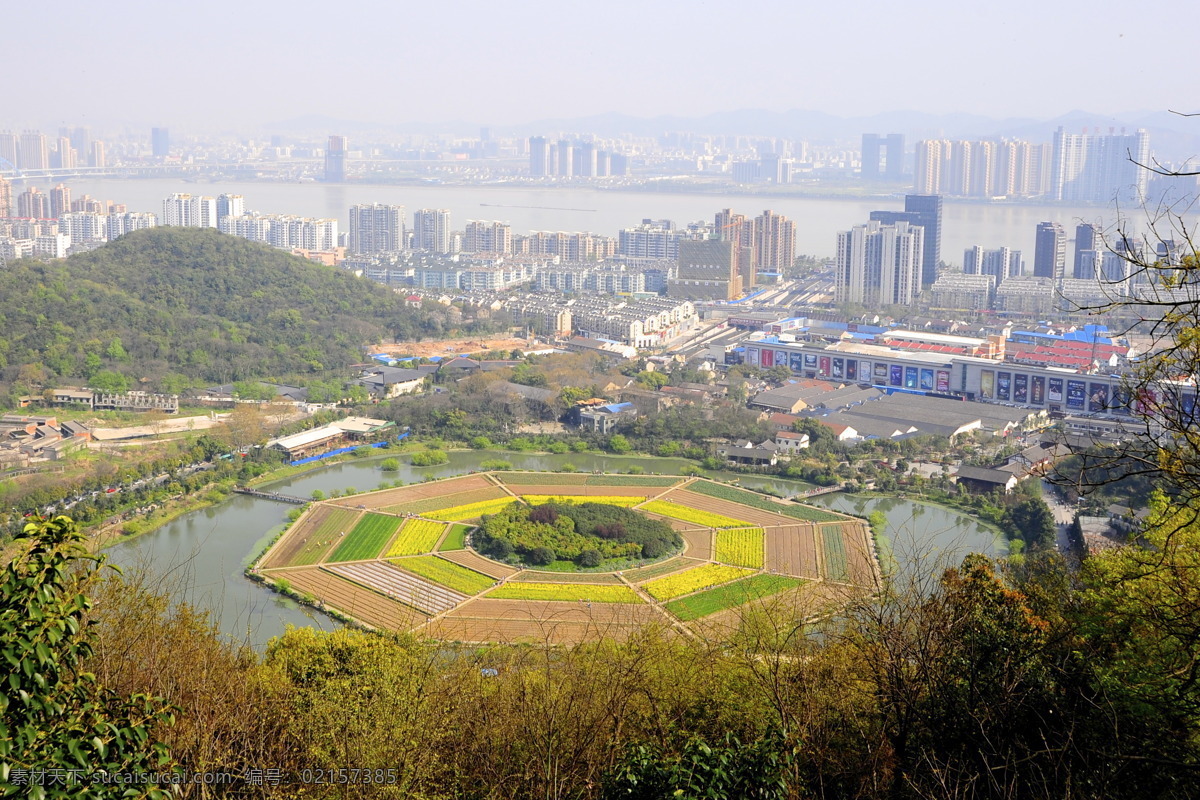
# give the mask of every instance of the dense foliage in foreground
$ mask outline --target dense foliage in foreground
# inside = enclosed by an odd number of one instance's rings
[[[6,652],[21,660],[62,667],[46,685],[32,679],[21,684],[30,701],[17,705],[5,694],[3,729],[54,733],[62,748],[36,743],[14,755],[6,732],[0,766],[97,768],[105,757],[143,765],[170,756],[182,769],[230,773],[236,780],[225,792],[241,796],[347,797],[347,785],[299,783],[319,770],[382,770],[383,783],[355,784],[351,796],[425,798],[631,797],[890,798],[1190,798],[1200,760],[1200,687],[1195,679],[1200,622],[1200,531],[1193,513],[1159,503],[1147,535],[1153,547],[1104,553],[1087,561],[1074,586],[1056,559],[1027,557],[1021,568],[1001,569],[982,557],[851,603],[844,613],[810,628],[782,607],[748,614],[732,637],[708,641],[650,625],[628,640],[559,648],[542,646],[467,648],[347,630],[292,629],[260,655],[232,645],[185,601],[186,585],[167,597],[159,575],[145,582],[132,574],[94,586],[79,554],[61,541],[65,523],[46,523],[0,588]],[[68,744],[76,732],[101,723],[104,714],[117,731],[139,731],[119,756],[89,738]],[[251,784],[263,769],[278,770],[279,786]],[[183,785],[182,797],[201,797],[208,787]],[[159,696],[143,708],[120,698]],[[71,635],[49,634],[69,618]],[[63,680],[77,687],[71,695],[57,691]],[[166,703],[176,707],[175,725],[165,713]]]

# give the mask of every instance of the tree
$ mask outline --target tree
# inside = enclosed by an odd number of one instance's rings
[[[100,773],[163,772],[171,770],[168,749],[155,738],[155,727],[173,725],[172,710],[159,698],[142,695],[120,696],[103,686],[84,665],[93,650],[92,602],[86,594],[103,559],[88,555],[84,539],[73,520],[62,516],[25,525],[20,551],[5,569],[0,587],[0,648],[6,667],[5,691],[0,695],[0,793],[44,796],[45,784],[31,785],[34,772],[45,774],[49,770],[76,770],[94,776]],[[87,797],[120,797],[128,786],[91,784]],[[152,788],[146,795],[167,798],[167,792]]]
[[[246,403],[237,403],[226,418],[224,426],[224,435],[233,450],[244,451],[251,446],[265,439],[265,428],[262,413],[258,406]]]
[[[128,391],[130,384],[129,378],[121,373],[110,370],[100,370],[93,375],[89,381],[89,386],[95,391],[108,394],[120,394]]]
[[[1052,513],[1045,501],[1038,497],[1027,497],[1009,509],[1006,515],[1010,534],[1021,539],[1031,548],[1054,548],[1056,535],[1056,524]]]
[[[609,449],[614,453],[619,454],[624,454],[628,453],[632,450],[632,446],[628,439],[623,435],[619,434],[614,434],[609,438],[608,445]]]

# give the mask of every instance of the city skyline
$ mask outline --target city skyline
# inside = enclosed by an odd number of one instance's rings
[[[115,4],[116,13],[57,15],[54,20],[55,58],[46,58],[39,36],[16,36],[10,48],[14,63],[39,63],[39,80],[8,87],[12,127],[109,124],[216,130],[245,129],[313,115],[391,125],[421,122],[515,125],[546,119],[582,119],[611,112],[644,118],[693,117],[752,108],[778,112],[800,109],[850,117],[897,111],[1050,119],[1080,108],[1101,118],[1136,111],[1190,110],[1192,75],[1180,62],[1190,43],[1187,26],[1174,25],[1181,3],[1151,0],[1130,16],[1116,2],[1009,3],[1002,18],[967,27],[963,7],[940,0],[924,3],[920,13],[896,14],[894,6],[871,2],[854,14],[853,58],[847,58],[845,37],[829,35],[849,24],[841,8],[762,3],[714,22],[714,8],[672,1],[649,5],[618,0],[604,8],[611,25],[562,13],[561,6],[539,1],[523,4],[518,15],[506,7],[472,2],[435,6],[369,2],[344,13],[344,26],[313,25],[329,11],[310,0],[244,5],[218,1],[203,13],[130,2]],[[265,93],[177,91],[171,71],[149,68],[167,62],[211,64],[214,77],[222,76],[221,64],[238,63],[239,73],[273,89]],[[42,7],[26,5],[7,10],[6,19],[12,31],[36,31],[49,24]],[[851,90],[895,73],[912,76],[903,90],[884,94]],[[88,76],[134,75],[113,91],[95,92]],[[377,81],[397,87],[385,101],[371,84]],[[1029,58],[978,58],[986,53],[1029,53]],[[470,91],[485,74],[493,92]]]

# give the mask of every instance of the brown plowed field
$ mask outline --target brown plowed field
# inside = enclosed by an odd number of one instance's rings
[[[326,566],[327,570],[432,615],[447,611],[467,599],[467,595],[417,577],[384,562],[355,563]]]
[[[432,637],[444,640],[478,643],[486,642],[499,643],[545,643],[557,645],[569,645],[604,638],[624,640],[637,630],[636,626],[612,626],[602,629],[588,623],[574,622],[540,622],[528,620],[497,620],[466,618],[441,618],[422,630]]]
[[[874,568],[874,562],[868,541],[870,534],[867,526],[859,520],[841,522],[845,546],[848,571],[851,582],[860,586],[871,587],[876,586],[876,576]]]
[[[665,500],[701,510],[719,514],[760,526],[783,525],[793,522],[792,518],[719,498],[682,490],[673,490],[661,498]]]
[[[765,568],[769,571],[805,578],[816,579],[821,575],[818,568],[815,527],[812,523],[793,524],[765,528],[766,550]]]
[[[690,523],[680,520],[675,519],[651,512],[643,511],[639,512],[650,518],[661,521],[669,525],[673,529],[682,535],[687,532],[692,532],[703,531],[708,532],[710,529],[697,526],[695,523]]]
[[[589,607],[587,603],[577,602],[513,600],[478,598],[464,604],[447,614],[447,618],[467,618],[548,622],[588,622],[599,625],[627,625],[642,624],[663,617],[649,604],[593,603]]]
[[[360,504],[373,509],[418,499],[488,487],[495,485],[483,475],[471,475],[462,477],[366,493],[333,500],[335,504],[357,508]]]
[[[671,487],[629,486],[593,486],[535,484],[507,486],[509,490],[518,495],[550,495],[573,496],[635,496],[652,498]]]
[[[702,631],[717,637],[723,636],[735,631],[747,610],[755,608],[768,608],[773,610],[772,618],[783,624],[793,621],[812,618],[826,614],[844,605],[862,592],[844,584],[833,584],[825,582],[810,582],[792,590],[755,601],[745,606],[721,611],[690,624]]]
[[[695,529],[690,529],[679,532],[686,545],[684,554],[690,558],[710,561],[713,556],[712,531],[708,529],[699,530]]]
[[[497,579],[510,577],[518,572],[517,568],[511,567],[483,557],[471,550],[465,550],[439,552],[438,556]]]
[[[286,578],[297,591],[315,596],[326,605],[368,625],[381,629],[403,631],[425,621],[425,615],[411,608],[316,567],[276,571],[270,576],[275,579]]]
[[[623,571],[622,576],[630,582],[635,583],[703,565],[704,561],[685,557],[676,557],[661,562],[637,569]]]
[[[260,565],[261,569],[270,569],[286,565],[296,558],[306,545],[307,533],[316,531],[324,520],[334,513],[334,509],[324,505],[316,505],[310,509],[308,513],[284,534],[283,539],[277,544]]]

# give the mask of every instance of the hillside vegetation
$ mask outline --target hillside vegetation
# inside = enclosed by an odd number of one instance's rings
[[[306,373],[344,367],[362,360],[361,345],[392,337],[417,338],[440,331],[447,322],[440,310],[406,308],[397,293],[346,272],[212,230],[162,227],[131,233],[102,248],[57,261],[19,260],[0,274],[0,361],[5,381],[36,385],[63,377],[89,379],[101,371],[117,372],[135,380],[147,378],[153,389],[191,381],[226,382],[270,375]]]

